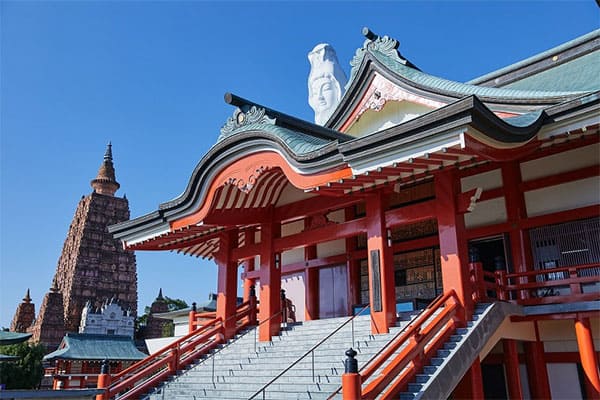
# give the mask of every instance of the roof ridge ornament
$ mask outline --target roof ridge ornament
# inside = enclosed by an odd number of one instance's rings
[[[257,107],[253,105],[246,111],[244,111],[240,108],[236,108],[232,116],[226,122],[221,129],[218,142],[248,126],[262,124],[275,125],[277,119],[268,117],[265,109]]]
[[[366,38],[362,47],[357,49],[354,56],[350,62],[351,69],[350,78],[346,86],[347,90],[354,79],[367,52],[369,52],[374,55],[377,53],[398,63],[418,69],[416,66],[415,66],[402,56],[398,50],[400,43],[399,41],[386,35],[382,36],[377,35],[367,27],[362,27],[362,33]]]

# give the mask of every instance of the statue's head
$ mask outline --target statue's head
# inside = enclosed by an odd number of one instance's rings
[[[343,94],[343,89],[347,80],[345,75],[339,64],[335,51],[329,44],[319,44],[307,55],[311,65],[308,81],[309,104],[315,113],[315,123],[322,125],[325,124],[339,103]]]

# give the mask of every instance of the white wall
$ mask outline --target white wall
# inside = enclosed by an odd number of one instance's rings
[[[496,169],[491,171],[486,172],[475,175],[468,176],[461,179],[461,186],[463,192],[480,187],[484,190],[497,188],[502,186],[502,175],[500,169]]]
[[[559,185],[551,186],[536,190],[525,192],[525,199],[528,216],[534,216],[577,208],[597,204],[600,202],[600,177],[592,177],[590,178],[569,182]]]
[[[382,110],[378,111],[370,109],[364,112],[358,120],[348,129],[347,133],[354,136],[362,136],[385,129],[395,126],[415,118],[425,113],[432,111],[431,108],[418,104],[405,101],[387,101]]]
[[[579,383],[579,380],[576,364],[572,363],[548,363],[547,368],[551,394],[553,399],[562,399],[575,400],[582,399],[582,395]]]
[[[484,201],[477,202],[474,211],[464,214],[465,226],[468,228],[472,228],[494,224],[505,222],[507,219],[504,196]]]
[[[600,143],[559,153],[546,157],[526,162],[521,164],[521,172],[523,181],[526,181],[542,177],[549,176],[559,173],[595,165],[599,163]]]

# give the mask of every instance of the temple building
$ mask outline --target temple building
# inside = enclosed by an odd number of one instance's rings
[[[118,335],[133,338],[134,334],[134,317],[129,312],[122,309],[116,302],[112,300],[104,303],[99,309],[92,308],[90,301],[86,304],[82,312],[81,321],[79,329],[79,333],[86,334],[109,335]]]
[[[119,304],[127,314],[133,317],[137,316],[137,277],[135,256],[132,251],[123,249],[120,243],[107,231],[107,226],[128,220],[130,215],[127,198],[114,197],[120,186],[116,179],[112,156],[112,147],[109,143],[96,178],[91,181],[93,192],[80,200],[71,223],[58,263],[51,288],[44,298],[38,315],[32,325],[29,319],[34,306],[26,299],[18,307],[11,330],[23,329],[24,324],[29,323],[28,330],[33,333],[32,341],[39,341],[48,346],[49,350],[55,350],[67,332],[77,333],[81,323],[82,311],[89,307],[95,310],[112,301]],[[23,316],[24,310],[28,310],[27,317]]]
[[[398,40],[364,29],[365,40],[350,63],[351,69],[346,86],[337,79],[335,54],[328,45],[314,47],[309,87],[316,125],[228,93],[224,100],[235,109],[195,168],[183,193],[151,213],[108,228],[127,250],[173,251],[215,261],[218,271],[215,325],[191,325],[188,340],[210,340],[218,331],[225,340],[258,320],[258,340],[267,342],[280,333],[285,295],[296,307],[296,317],[307,325],[313,320],[350,316],[367,306],[372,335],[385,335],[398,324],[400,311],[421,310],[409,327],[387,345],[380,355],[359,371],[348,362],[343,398],[428,398],[599,398],[598,362],[600,297],[600,79],[600,31],[596,31],[528,59],[464,84],[427,74],[400,53]],[[199,351],[164,366],[164,380],[201,355]],[[238,274],[242,271],[244,304],[236,306]],[[126,384],[115,380],[106,394],[124,393]],[[150,387],[141,383],[121,398],[131,398]],[[267,389],[260,382],[243,384],[259,394]],[[128,382],[141,382],[145,372],[141,366],[136,380],[132,374]],[[180,351],[175,346],[151,364]]]
[[[170,321],[159,317],[157,315],[165,313],[169,311],[169,307],[163,296],[161,287],[156,298],[151,305],[150,308],[145,325],[139,327],[137,334],[139,339],[144,339],[159,338],[163,337],[165,328],[170,325]]]

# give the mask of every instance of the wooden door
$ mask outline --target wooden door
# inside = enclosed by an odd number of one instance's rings
[[[348,299],[347,268],[345,264],[339,266],[320,268],[319,271],[319,319],[328,318],[339,317],[348,315]]]

